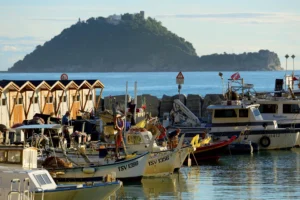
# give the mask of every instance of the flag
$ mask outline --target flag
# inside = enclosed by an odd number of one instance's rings
[[[299,80],[298,79],[298,78],[294,76],[293,77],[293,81]]]
[[[236,80],[240,79],[240,75],[239,72],[234,73],[232,76],[231,74],[231,79]]]

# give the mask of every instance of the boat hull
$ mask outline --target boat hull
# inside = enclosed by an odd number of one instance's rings
[[[180,169],[190,153],[194,151],[194,148],[190,146],[185,146],[187,147],[182,147],[178,152],[176,156],[176,159],[174,165],[174,171],[178,171]]]
[[[58,189],[52,190],[45,190],[44,193],[40,192],[35,192],[34,195],[34,199],[37,200],[50,200],[54,199],[75,200],[79,200],[87,198],[90,200],[94,200],[105,199],[109,198],[112,195],[121,187],[122,183],[122,182],[118,181],[117,182],[105,183],[96,183],[93,185],[81,187],[72,187],[66,186],[56,188]],[[16,195],[13,195],[11,199],[12,200],[16,200],[18,199]],[[3,200],[5,199],[6,200],[7,195],[3,195]],[[9,190],[8,188],[4,193],[8,194]],[[24,199],[28,199],[26,194]],[[2,200],[1,196],[0,200]]]
[[[70,168],[52,169],[48,169],[53,178],[58,181],[101,181],[108,174],[115,172],[116,178],[120,180],[141,179],[144,174],[145,169],[149,156],[148,152],[131,159],[117,162],[111,164],[101,165],[96,165],[88,167],[76,167]]]
[[[169,150],[167,151],[158,152],[154,153],[151,153],[147,162],[145,171],[144,175],[145,177],[160,176],[164,176],[172,174],[174,171],[174,167],[175,169],[174,163],[176,163],[177,156],[178,152],[177,150],[171,151],[173,150]]]
[[[240,135],[240,132],[235,132],[211,133],[214,137],[220,139],[218,140],[223,140],[234,135],[239,135],[239,137],[236,141],[236,142],[240,142],[242,141],[246,143],[249,142],[247,143],[253,142],[258,144],[260,150],[284,149],[289,149],[295,146],[299,136],[299,130],[291,129],[278,129],[276,130],[250,130],[245,133],[246,134]]]
[[[237,138],[236,136],[232,136],[230,139],[226,139],[218,142],[213,143],[209,143],[204,145],[197,148],[196,149],[193,153],[194,154],[191,159],[192,160],[192,164],[196,164],[200,162],[207,161],[218,161],[221,156],[222,155],[227,153],[229,149],[229,145],[233,143],[236,139]]]

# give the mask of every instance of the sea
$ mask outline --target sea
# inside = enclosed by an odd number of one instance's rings
[[[291,150],[283,150],[261,151],[256,153],[244,155],[230,155],[222,156],[218,162],[212,163],[198,163],[198,166],[188,167],[181,168],[179,172],[167,177],[153,178],[145,178],[138,182],[125,182],[123,186],[116,195],[116,199],[227,199],[249,199],[253,200],[264,199],[300,199],[300,148],[294,148]],[[147,73],[131,72],[129,73],[67,73],[69,80],[80,79],[98,79],[105,85],[103,96],[123,95],[126,91],[126,81],[128,84],[128,93],[134,96],[134,83],[137,82],[137,95],[148,94],[161,98],[164,95],[172,96],[178,94],[178,86],[175,79],[179,72],[151,72]],[[203,97],[207,94],[221,94],[232,82],[227,80],[236,72],[223,72],[222,78],[218,72],[182,72],[184,77],[184,82],[181,86],[180,94],[198,94]],[[275,87],[275,79],[283,79],[286,74],[291,74],[291,71],[244,71],[239,73],[245,84],[254,84],[254,89],[258,92],[269,91],[273,91]],[[59,80],[62,73],[0,73],[0,79],[13,80]],[[299,75],[299,70],[294,72]]]
[[[159,98],[165,95],[173,96],[179,93],[187,95],[190,94],[198,94],[203,97],[207,94],[222,94],[229,87],[227,86],[233,82],[228,80],[235,72],[222,72],[222,79],[219,75],[219,72],[182,72],[185,81],[181,85],[181,90],[178,92],[178,84],[176,84],[176,78],[179,72],[121,72],[117,73],[67,73],[69,80],[76,80],[99,79],[104,85],[103,96],[125,95],[126,89],[126,81],[128,84],[128,94],[134,97],[134,85],[137,81],[137,95],[150,94]],[[255,91],[259,92],[262,91],[272,91],[275,87],[275,79],[283,79],[286,73],[291,75],[292,71],[244,71],[239,73],[245,84],[253,84]],[[61,74],[63,73],[0,73],[0,79],[13,80],[60,80]],[[299,74],[300,71],[295,71],[294,74]]]

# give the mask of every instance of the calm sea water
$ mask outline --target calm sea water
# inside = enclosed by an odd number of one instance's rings
[[[68,73],[69,79],[99,79],[105,86],[103,93],[104,96],[125,94],[126,82],[128,80],[128,91],[130,95],[134,96],[134,82],[137,81],[138,91],[138,95],[145,94],[150,94],[161,98],[164,94],[173,96],[172,95],[178,94],[178,88],[176,82],[176,77],[179,72],[157,72],[141,73],[135,72],[137,73]],[[222,81],[217,72],[183,72],[184,78],[184,83],[181,90],[181,94],[199,94],[204,97],[207,94],[217,93],[222,94]],[[256,71],[254,72],[240,72],[241,79],[243,77],[245,83],[254,84],[255,90],[260,91],[274,90],[275,78],[284,78],[285,71],[260,72]],[[25,80],[59,80],[61,73],[0,73],[0,79]],[[234,72],[223,72],[223,82],[224,86],[227,86],[228,82],[227,80]],[[292,73],[288,70],[288,74]],[[295,73],[298,74],[299,70]]]
[[[250,155],[238,155],[221,157],[218,163],[211,163],[206,164],[200,163],[198,167],[182,168],[179,173],[167,178],[142,179],[142,183],[134,183],[130,185],[126,185],[119,191],[118,195],[120,199],[191,199],[262,199],[300,199],[300,149],[293,149],[290,151],[277,150],[269,151],[264,151]]]
[[[167,178],[161,178],[143,179],[142,182],[134,182],[130,184],[126,184],[118,193],[118,198],[123,199],[300,199],[300,149],[294,149],[290,151],[266,151],[251,155],[226,156],[222,157],[218,163],[212,163],[208,164],[200,163],[200,167],[182,168],[179,173]],[[116,95],[120,95],[125,93],[125,85],[128,80],[129,92],[133,96],[134,81],[138,82],[138,95],[145,94],[150,94],[160,97],[164,94],[169,95],[174,95],[178,93],[176,82],[176,78],[177,72],[170,72],[166,73],[69,73],[69,79],[98,79],[104,83],[105,87],[103,96]],[[183,72],[185,80],[181,93],[186,94],[199,94],[203,96],[210,93],[222,93],[222,82],[217,72]],[[240,72],[241,77],[248,83],[254,84],[256,91],[266,91],[274,89],[275,79],[284,77],[285,71],[277,71],[275,72]],[[60,77],[60,73],[43,74],[44,73],[21,73],[17,74],[1,73],[0,79],[31,80],[58,80]],[[224,72],[224,85],[227,85],[227,79],[235,72]]]

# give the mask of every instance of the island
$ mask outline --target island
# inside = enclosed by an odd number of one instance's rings
[[[228,53],[198,56],[192,44],[181,37],[170,31],[154,18],[149,17],[145,18],[145,13],[142,11],[134,14],[112,15],[108,17],[92,17],[85,21],[79,19],[77,23],[68,28],[64,29],[61,33],[42,45],[38,45],[34,51],[25,56],[23,60],[16,61],[13,66],[8,69],[9,72],[123,72],[184,71],[265,71],[282,70],[279,58],[276,53],[268,50],[261,50],[257,52],[238,54],[226,54]]]

